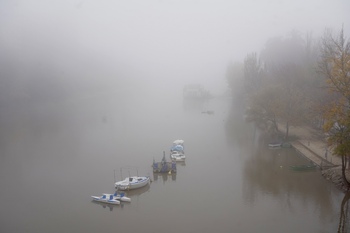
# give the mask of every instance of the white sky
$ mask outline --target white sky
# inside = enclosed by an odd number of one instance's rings
[[[107,0],[48,0],[32,0],[12,1],[0,0],[0,52],[5,49],[7,54],[13,54],[39,60],[50,61],[63,69],[89,70],[91,63],[98,63],[99,69],[107,69],[111,75],[137,76],[144,82],[157,83],[178,81],[183,84],[197,82],[214,91],[226,87],[225,76],[227,64],[231,61],[242,61],[247,54],[253,52],[259,53],[268,39],[277,36],[284,36],[293,30],[297,30],[303,34],[310,31],[316,36],[320,36],[326,27],[339,31],[344,25],[345,36],[350,37],[350,1],[346,0],[246,0],[242,1],[232,0]]]

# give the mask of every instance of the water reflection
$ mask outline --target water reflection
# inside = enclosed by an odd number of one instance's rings
[[[198,113],[207,112],[206,105],[208,104],[208,100],[196,99],[184,99],[183,102],[183,108],[185,111],[186,112]],[[211,111],[210,109],[209,111]]]
[[[157,182],[158,180],[162,180],[163,182],[163,184],[169,180],[174,181],[176,181],[176,177],[177,173],[153,173],[154,181]]]
[[[344,197],[341,203],[340,212],[340,216],[338,229],[338,233],[344,233],[348,232],[349,221],[348,217],[349,211],[349,206],[350,192],[347,192]]]
[[[116,205],[104,203],[93,201],[91,201],[91,203],[101,206],[105,209],[109,209],[109,211],[113,211],[114,208],[121,208],[123,209],[125,204],[126,203],[122,202],[118,205]]]
[[[274,202],[278,203],[284,208],[293,213],[300,208],[306,210],[310,209],[310,204],[317,207],[321,219],[326,219],[331,217],[330,213],[334,211],[335,206],[333,206],[330,193],[332,184],[326,185],[321,176],[319,168],[305,171],[297,171],[290,168],[297,164],[305,164],[309,161],[296,152],[294,148],[282,148],[272,150],[266,146],[265,140],[257,140],[261,142],[257,147],[258,149],[251,151],[251,154],[244,164],[244,168],[243,172],[245,177],[244,182],[244,200],[251,205],[255,205],[257,201],[256,197],[263,195],[268,195],[273,198]],[[297,198],[304,200],[305,205],[297,207],[294,203]],[[329,192],[318,192],[325,189],[329,189]]]
[[[178,161],[176,162],[177,166],[186,166],[186,161]]]
[[[123,110],[105,114],[103,101],[90,100],[85,104],[63,104],[64,110],[49,105],[43,116],[32,111],[22,124],[11,124],[15,129],[3,130],[10,133],[5,138],[5,155],[1,157],[0,181],[2,189],[0,196],[4,197],[10,192],[14,198],[21,198],[24,189],[30,201],[18,205],[14,202],[3,202],[1,213],[1,232],[59,232],[63,229],[56,229],[58,218],[67,231],[90,232],[98,228],[111,232],[116,230],[128,232],[161,232],[168,228],[170,219],[177,219],[182,222],[171,228],[171,232],[335,232],[337,228],[344,231],[347,220],[347,203],[342,205],[342,215],[338,216],[342,195],[321,177],[318,170],[305,173],[291,171],[288,166],[306,161],[291,149],[270,150],[266,144],[260,142],[258,134],[251,125],[245,123],[243,116],[239,110],[235,110],[232,120],[222,121],[224,112],[218,107],[220,103],[208,109],[214,109],[216,114],[209,116],[199,113],[193,114],[182,114],[180,102],[169,115],[154,114],[154,122],[136,119],[132,117],[143,115],[130,112],[125,116],[126,124],[122,119]],[[127,164],[131,164],[143,169],[141,175],[151,170],[151,155],[160,148],[166,147],[174,135],[185,135],[190,156],[186,163],[178,163],[178,174],[153,174],[154,181],[148,186],[126,192],[126,196],[131,198],[131,203],[113,206],[103,203],[90,204],[89,194],[82,198],[81,194],[93,193],[106,187],[113,189],[113,169]],[[157,224],[130,224],[131,219],[140,219],[146,223],[157,222]],[[123,212],[116,219],[114,213],[119,211]],[[228,128],[223,131],[223,121]],[[149,214],[156,209],[157,215]],[[53,198],[57,202],[50,202]]]
[[[128,197],[132,198],[133,197],[138,197],[144,193],[149,192],[149,191],[151,184],[147,185],[143,187],[135,189],[125,191],[125,195]],[[132,202],[132,199],[131,200]]]

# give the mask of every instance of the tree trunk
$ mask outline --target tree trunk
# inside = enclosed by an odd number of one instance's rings
[[[287,140],[289,135],[289,122],[287,121],[286,125],[286,129],[285,140]]]
[[[341,164],[342,170],[342,177],[348,189],[349,189],[350,184],[348,180],[347,179],[345,171],[346,171],[346,160],[345,156],[340,157],[342,158],[342,166]]]

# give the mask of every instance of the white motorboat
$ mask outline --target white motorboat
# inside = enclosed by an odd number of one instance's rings
[[[186,157],[183,153],[177,151],[173,151],[170,155],[171,160],[174,161],[185,161]]]
[[[115,184],[115,188],[119,190],[128,190],[140,188],[150,184],[150,177],[146,176],[130,176],[121,181],[116,182]]]
[[[93,202],[94,201],[110,204],[120,204],[120,201],[115,198],[113,194],[104,194],[101,196],[90,196],[93,198]]]

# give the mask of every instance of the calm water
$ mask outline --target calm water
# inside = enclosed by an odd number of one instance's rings
[[[160,98],[150,97],[139,99],[132,96],[125,101],[112,94],[97,94],[93,96],[81,97],[53,103],[29,103],[16,110],[3,114],[2,123],[0,169],[0,232],[123,232],[211,232],[337,232],[340,219],[341,201],[345,195],[322,178],[319,171],[303,172],[294,172],[287,168],[291,165],[304,164],[308,162],[292,149],[268,149],[254,133],[254,129],[243,121],[242,114],[235,110],[231,113],[234,120],[228,121],[232,101],[228,99],[215,99],[203,105],[183,103],[180,95],[166,102]],[[128,192],[132,202],[119,206],[108,206],[91,202],[91,195],[114,192],[114,179],[121,179],[120,167],[137,166],[139,175],[150,175],[153,181],[149,187]],[[185,139],[186,164],[178,164],[178,173],[171,175],[153,175],[151,165],[153,158],[160,161],[164,150],[167,154],[174,139]],[[215,115],[201,114],[202,110],[215,110]]]

